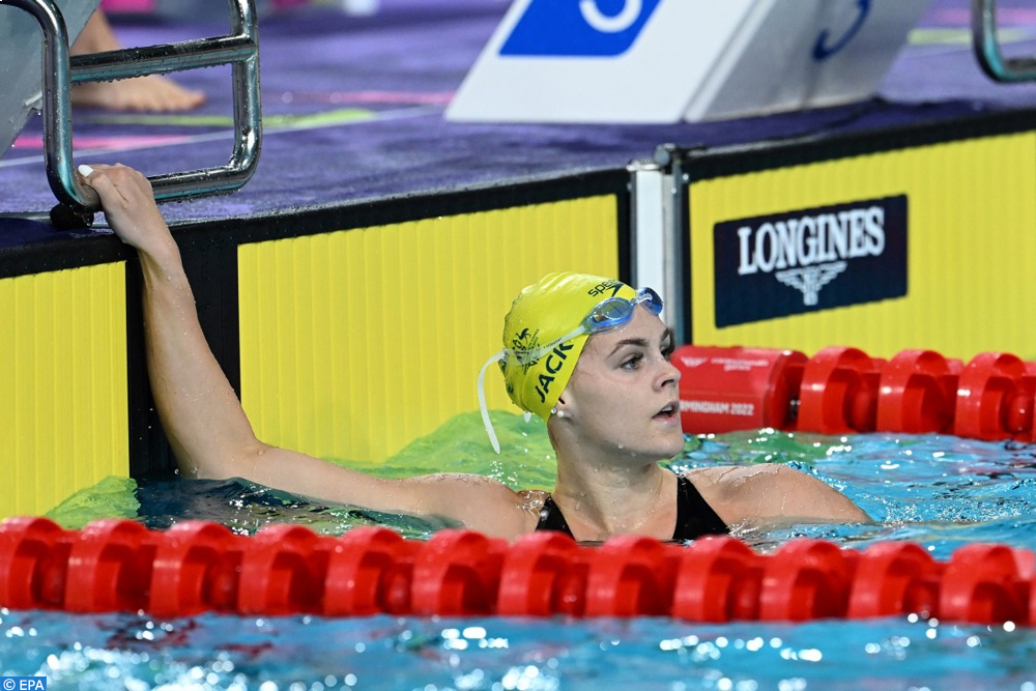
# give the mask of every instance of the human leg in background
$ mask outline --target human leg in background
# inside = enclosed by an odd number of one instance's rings
[[[81,84],[73,87],[71,97],[72,103],[77,106],[100,108],[124,111],[176,112],[197,108],[205,102],[205,93],[187,89],[170,79],[161,75],[148,75],[140,77],[110,82],[97,82]],[[71,48],[71,55],[81,55],[116,50],[122,47],[102,10],[98,9],[91,17],[80,35]]]

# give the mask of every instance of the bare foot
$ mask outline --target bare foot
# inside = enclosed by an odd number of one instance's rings
[[[171,112],[191,110],[205,103],[205,93],[187,89],[160,74],[140,77],[112,82],[97,82],[81,84],[72,88],[71,101],[75,106],[102,108],[111,110],[145,112]]]
[[[95,82],[78,85],[72,88],[71,97],[72,105],[127,111],[175,112],[194,109],[203,104],[206,98],[203,93],[187,89],[170,79],[161,75],[150,75],[112,82]],[[78,55],[119,50],[121,46],[102,10],[98,9],[90,18],[82,32],[71,48],[72,55]]]

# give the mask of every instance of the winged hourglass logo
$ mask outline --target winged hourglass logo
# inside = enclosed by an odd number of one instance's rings
[[[820,289],[845,270],[847,266],[845,260],[831,263],[779,271],[774,274],[777,280],[786,285],[802,292],[803,296],[803,304],[807,306],[813,306],[818,304],[818,297]]]

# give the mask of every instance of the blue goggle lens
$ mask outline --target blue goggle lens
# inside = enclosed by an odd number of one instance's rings
[[[658,294],[651,288],[641,288],[634,298],[628,299],[617,297],[608,298],[597,305],[583,323],[591,334],[592,333],[622,325],[629,321],[636,306],[641,304],[653,314],[658,315],[662,309],[662,301]]]

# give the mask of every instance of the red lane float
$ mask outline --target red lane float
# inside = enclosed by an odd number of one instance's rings
[[[583,585],[569,587],[578,577],[579,583],[585,584],[585,571],[577,576],[582,564],[574,558],[579,551],[576,542],[566,535],[552,531],[531,533],[524,539],[515,543],[509,548],[499,583],[497,607],[497,615],[518,615],[547,616],[557,612],[576,614],[582,613],[581,596],[577,604],[575,595],[584,589]],[[572,594],[566,602],[566,592]]]
[[[326,552],[328,561],[324,586],[324,598],[321,613],[327,616],[363,616],[383,612],[393,613],[409,609],[409,597],[408,592],[413,563],[411,544],[404,541],[400,535],[391,530],[368,526],[361,526],[353,529],[337,540]]]
[[[939,353],[928,350],[905,350],[894,356],[882,370],[877,405],[876,430],[881,431],[898,431],[916,434],[947,432],[954,417],[954,405],[960,372],[964,365],[958,360],[948,360]]]
[[[470,531],[442,530],[427,541],[406,540],[387,528],[360,527],[340,537],[321,536],[302,526],[273,525],[250,537],[235,535],[222,525],[188,521],[166,531],[153,531],[129,520],[103,520],[78,531],[65,531],[45,517],[0,522],[0,607],[15,609],[61,609],[72,612],[141,611],[160,617],[189,616],[208,611],[252,615],[318,614],[327,616],[404,615],[469,616],[473,615],[622,617],[667,616],[689,621],[722,622],[737,620],[787,621],[894,616],[915,613],[949,622],[1036,624],[1033,552],[1000,545],[974,544],[957,549],[947,562],[937,562],[919,545],[900,542],[878,543],[860,552],[820,540],[796,539],[771,554],[760,554],[730,536],[703,538],[684,547],[637,536],[617,536],[598,546],[580,545],[561,533],[532,533],[511,544]]]
[[[236,579],[229,577],[239,568],[242,541],[225,526],[213,523],[187,522],[171,527],[156,546],[152,567],[148,611],[157,616],[166,617],[201,613],[208,609],[229,610],[235,597]]]
[[[411,585],[412,613],[420,615],[444,615],[453,616],[491,613],[496,601],[502,561],[507,547],[506,541],[489,538],[479,533],[467,531],[445,530],[435,534],[415,553]]]
[[[89,525],[72,541],[67,563],[64,608],[73,612],[97,612],[141,609],[146,603],[146,585],[150,580],[154,549],[152,534],[142,525],[127,520],[105,519]]]
[[[814,540],[796,539],[784,544],[773,558],[766,561],[759,597],[759,619],[770,621],[804,621],[814,619],[844,617],[847,612],[848,594],[855,562],[855,553],[841,549],[832,543]]]
[[[278,524],[269,526],[258,532],[246,549],[241,551],[237,569],[240,574],[237,589],[237,611],[243,614],[286,614],[295,611],[315,611],[322,598],[327,562],[317,550],[322,539],[310,530],[300,526],[288,524]]]
[[[44,518],[11,518],[0,525],[0,603],[4,606],[16,609],[44,609],[59,605],[63,602],[70,540],[64,539],[75,535],[64,531],[54,522]]]
[[[674,351],[671,362],[681,371],[680,394],[681,417],[685,433],[705,434],[764,428],[831,434],[859,432],[946,433],[962,437],[989,440],[1014,439],[1027,442],[1036,441],[1036,362],[1026,362],[1008,353],[980,353],[966,363],[929,350],[903,350],[887,361],[871,357],[857,348],[827,347],[811,357],[794,350],[688,345]]]
[[[670,611],[675,573],[679,558],[678,547],[647,538],[629,535],[618,535],[586,554],[592,555],[586,583],[586,597],[585,616],[610,616],[665,615]]]
[[[735,620],[758,620],[760,586],[762,581],[763,560],[744,543],[731,537],[720,536],[715,538],[696,540],[684,549],[673,596],[672,616],[685,620],[720,623]]]
[[[874,545],[860,554],[849,598],[847,617],[860,618],[888,616],[904,612],[929,613],[934,611],[940,576],[943,570],[921,546],[911,543],[889,542]]]

